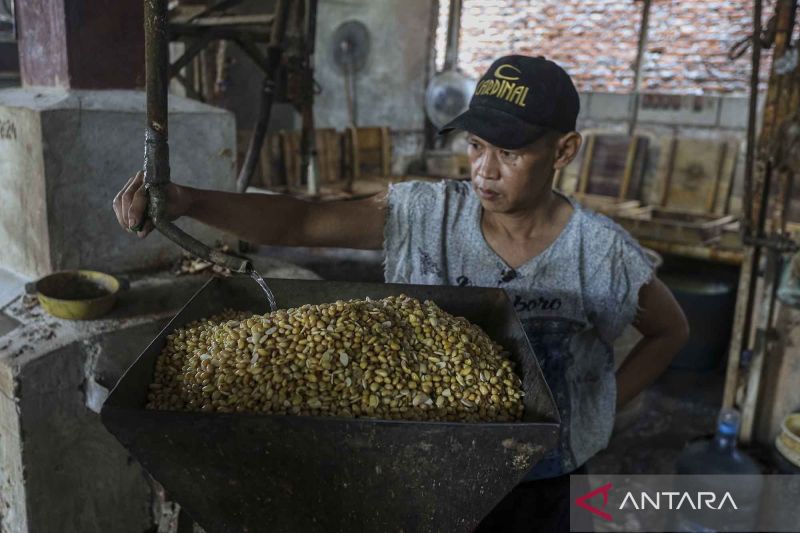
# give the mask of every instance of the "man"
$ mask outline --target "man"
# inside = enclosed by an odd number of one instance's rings
[[[494,511],[481,526],[482,531],[568,531],[568,474],[577,470],[609,441],[616,406],[625,405],[664,370],[687,338],[688,328],[684,315],[667,288],[655,276],[646,256],[628,234],[607,218],[591,213],[552,189],[553,174],[571,162],[581,146],[581,136],[575,131],[579,105],[578,93],[566,72],[550,60],[515,55],[498,59],[478,84],[467,111],[442,129],[468,131],[471,183],[454,181],[404,183],[393,186],[385,196],[355,201],[314,204],[280,195],[238,194],[198,190],[172,184],[168,192],[170,218],[187,216],[235,234],[248,241],[270,245],[331,246],[386,250],[385,275],[387,282],[503,287],[512,299],[556,401],[563,422],[559,444]],[[113,201],[119,224],[144,238],[152,227],[142,223],[147,200],[141,173],[131,179]],[[644,335],[614,376],[612,344],[630,322]]]

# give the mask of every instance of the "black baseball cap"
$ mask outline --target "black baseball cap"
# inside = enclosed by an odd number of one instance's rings
[[[514,150],[532,143],[549,131],[565,133],[575,131],[580,105],[578,93],[570,77],[565,70],[555,63],[542,57],[533,57],[518,55],[509,55],[496,60],[478,83],[467,110],[442,128],[438,134],[447,133],[455,129],[465,130],[501,148]]]

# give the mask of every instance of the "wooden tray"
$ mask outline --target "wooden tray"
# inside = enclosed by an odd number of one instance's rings
[[[682,211],[652,206],[647,206],[628,210],[615,216],[615,220],[635,237],[639,239],[656,240],[687,244],[703,244],[720,239],[724,227],[735,221],[735,217],[730,215],[724,216]]]
[[[743,245],[741,234],[740,222],[736,221],[725,225],[721,234],[719,246],[723,248],[737,249],[741,249]]]
[[[573,196],[581,205],[593,211],[610,216],[614,216],[640,207],[640,202],[636,200],[628,200],[620,199],[615,197],[591,194],[579,193],[575,193]]]

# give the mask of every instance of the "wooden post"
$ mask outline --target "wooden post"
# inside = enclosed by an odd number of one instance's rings
[[[623,177],[618,194],[618,199],[623,200],[627,198],[628,190],[629,190],[638,150],[638,137],[632,134],[629,138],[629,143]]]
[[[591,170],[592,161],[594,154],[594,147],[596,139],[596,135],[593,134],[588,136],[586,149],[582,163],[577,186],[576,188],[578,193],[586,193],[586,191]]]
[[[673,137],[670,139],[668,156],[661,197],[660,204],[662,207],[668,204],[675,164],[678,149],[679,141],[678,137]]]
[[[18,24],[20,67],[23,86],[43,86],[82,89],[121,89],[140,88],[144,86],[144,9],[142,0],[26,0],[16,2],[16,15]]]
[[[634,70],[633,107],[628,130],[629,135],[633,136],[637,125],[642,79],[642,64],[646,50],[649,21],[649,16],[651,4],[651,0],[643,0],[642,14],[636,58]]]

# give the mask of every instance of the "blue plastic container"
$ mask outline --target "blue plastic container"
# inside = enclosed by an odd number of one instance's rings
[[[735,488],[737,496],[736,502],[738,510],[726,517],[714,512],[713,519],[713,526],[704,522],[704,512],[677,512],[674,530],[685,532],[704,532],[733,530],[740,531],[754,531],[757,523],[759,503],[763,485],[760,468],[756,462],[736,447],[740,421],[739,413],[732,409],[723,409],[719,414],[716,434],[712,439],[700,441],[690,444],[680,455],[676,464],[676,474],[681,475],[691,475],[693,482],[692,488],[697,491],[708,491],[719,495],[732,490],[729,479],[720,476],[747,476],[747,478],[736,478],[739,482]]]

